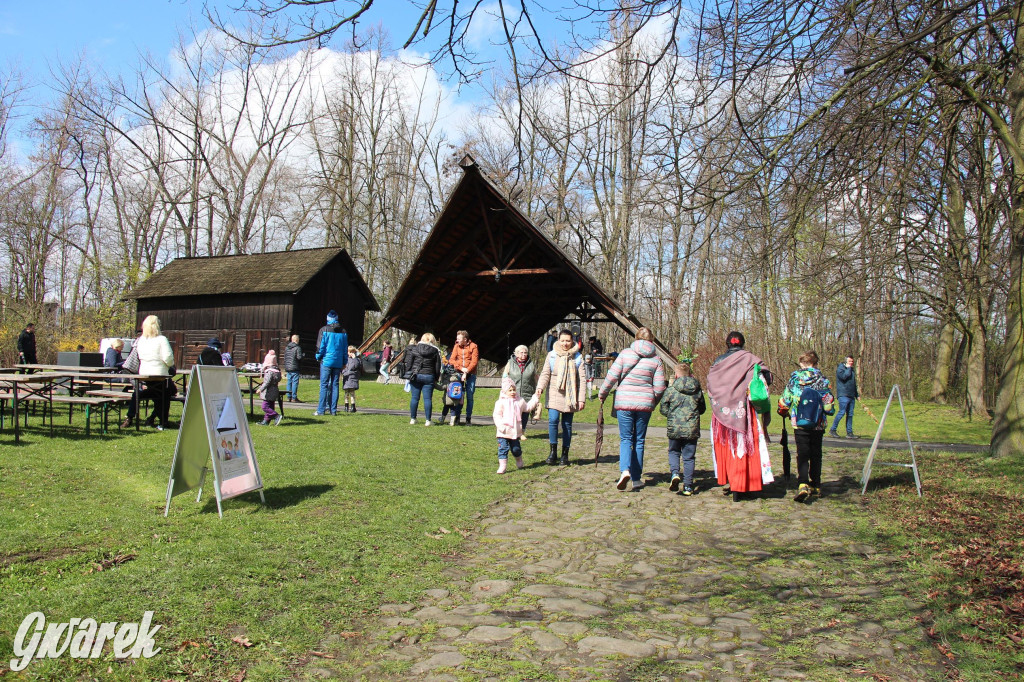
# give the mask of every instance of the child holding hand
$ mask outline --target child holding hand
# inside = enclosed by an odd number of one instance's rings
[[[499,466],[496,473],[501,474],[506,473],[508,454],[510,450],[513,454],[518,470],[524,466],[520,439],[523,433],[523,413],[531,412],[537,404],[537,399],[535,395],[529,403],[517,395],[515,382],[506,376],[502,381],[502,387],[500,396],[496,403],[492,414],[497,431],[498,451]]]

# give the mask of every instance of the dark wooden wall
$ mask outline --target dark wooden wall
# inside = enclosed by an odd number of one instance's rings
[[[224,345],[223,349],[231,353],[235,365],[240,366],[248,362],[262,362],[265,353],[272,348],[281,356],[287,343],[292,320],[292,297],[288,294],[253,294],[247,295],[192,297],[166,297],[138,300],[137,305],[137,329],[145,317],[152,314],[160,318],[163,332],[172,343],[176,364],[181,369],[188,369],[195,363],[199,353],[211,337],[217,337]]]
[[[300,343],[306,356],[303,366],[303,372],[319,372],[318,366],[313,358],[318,330],[325,325],[327,312],[333,308],[339,315],[339,321],[348,334],[349,344],[358,346],[364,337],[365,311],[363,293],[350,280],[347,272],[343,267],[331,263],[311,279],[295,297],[293,331],[300,336]]]
[[[188,370],[196,361],[199,353],[211,336],[219,338],[237,366],[250,362],[261,362],[268,349],[273,348],[281,359],[292,334],[298,334],[305,356],[302,365],[302,373],[316,375],[320,371],[314,357],[317,333],[326,322],[326,313],[333,308],[338,312],[341,325],[347,330],[350,345],[360,345],[364,334],[365,314],[363,294],[351,281],[345,268],[332,263],[315,275],[297,295],[277,294],[216,295],[196,297],[165,297],[137,300],[137,328],[146,316],[153,314],[160,318],[163,331],[173,345],[177,367]]]

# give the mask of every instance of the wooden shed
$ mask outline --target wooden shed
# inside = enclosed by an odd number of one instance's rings
[[[298,334],[305,356],[303,372],[316,373],[317,366],[313,357],[317,332],[325,324],[327,311],[335,309],[354,346],[363,340],[366,310],[379,311],[379,305],[346,250],[339,248],[320,248],[247,255],[176,259],[154,274],[126,297],[137,302],[137,328],[145,317],[152,314],[160,318],[163,332],[172,343],[178,368],[190,368],[210,337],[218,337],[238,367],[248,362],[261,362],[267,351],[274,348],[281,357],[291,334]]]

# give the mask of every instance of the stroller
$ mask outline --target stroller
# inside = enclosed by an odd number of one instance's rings
[[[444,402],[440,421],[444,422],[448,417],[449,412],[453,413],[449,422],[452,426],[461,424],[461,413],[464,400],[464,384],[461,377],[461,373],[452,365],[445,364],[442,369],[438,387],[443,392]]]

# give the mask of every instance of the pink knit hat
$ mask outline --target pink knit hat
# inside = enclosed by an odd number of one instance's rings
[[[501,393],[503,394],[507,393],[510,388],[515,390],[515,383],[512,379],[508,377],[504,377],[502,380],[501,389]]]
[[[272,366],[276,367],[278,363],[277,362],[276,350],[271,349],[268,352],[263,362],[264,367]]]

